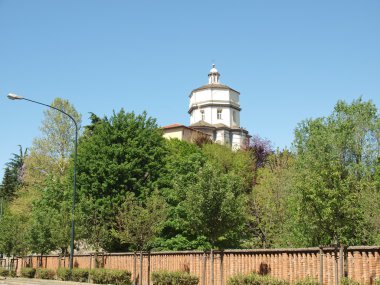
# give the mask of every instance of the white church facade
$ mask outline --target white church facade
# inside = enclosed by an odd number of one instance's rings
[[[220,75],[214,64],[208,75],[208,84],[202,86],[193,90],[189,95],[190,101],[188,113],[190,114],[190,124],[188,127],[177,124],[164,127],[164,136],[168,138],[174,137],[178,138],[178,134],[173,136],[173,125],[179,131],[181,126],[183,131],[193,130],[198,133],[201,132],[209,136],[211,140],[217,143],[229,145],[234,149],[244,149],[249,143],[250,136],[247,130],[240,127],[240,114],[241,110],[240,103],[240,93],[226,85],[220,84]]]

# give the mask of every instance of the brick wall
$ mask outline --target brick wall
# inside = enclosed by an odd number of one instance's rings
[[[364,284],[374,284],[374,280],[380,278],[380,247],[348,247],[340,254],[339,249],[325,248],[323,252],[322,265],[320,248],[288,249],[233,250],[217,251],[212,253],[197,251],[171,252],[144,253],[142,257],[142,285],[150,284],[148,279],[149,273],[160,270],[177,271],[175,270],[187,271],[200,277],[200,285],[225,285],[228,278],[235,274],[252,272],[267,273],[277,278],[293,281],[310,277],[318,280],[323,279],[323,284],[335,284],[337,277],[346,276]],[[100,266],[112,269],[126,269],[132,273],[132,279],[140,279],[140,255],[132,253],[111,253],[97,256],[93,254],[83,255],[75,255],[74,260],[74,266],[81,268],[94,268]],[[54,269],[69,266],[69,259],[54,255],[40,257],[32,256],[17,259],[18,270],[25,266],[37,267],[42,263],[42,267]]]

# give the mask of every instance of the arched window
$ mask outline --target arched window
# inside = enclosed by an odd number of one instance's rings
[[[217,119],[221,120],[222,118],[222,109],[218,109],[217,112]]]

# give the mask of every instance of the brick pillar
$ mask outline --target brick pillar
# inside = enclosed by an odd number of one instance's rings
[[[375,268],[376,276],[379,280],[380,276],[380,256],[379,251],[375,251],[374,255],[375,257]]]
[[[369,252],[365,251],[364,251],[362,255],[363,269],[363,279],[362,279],[364,284],[368,284],[370,283],[369,268]]]
[[[354,251],[355,265],[354,271],[355,279],[353,279],[359,282],[359,283],[363,283],[363,266],[362,253],[358,251]]]

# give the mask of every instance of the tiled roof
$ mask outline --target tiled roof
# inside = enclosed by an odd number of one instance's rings
[[[187,127],[183,125],[178,123],[173,123],[175,124],[171,124],[166,126],[161,127],[164,129],[166,129],[178,127]]]

